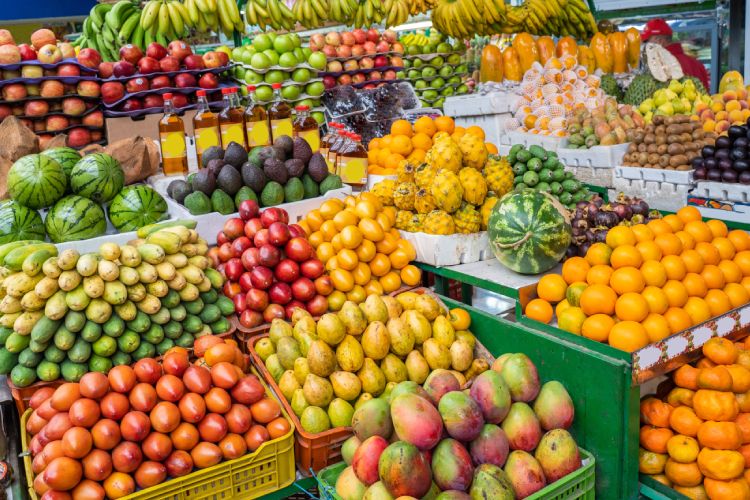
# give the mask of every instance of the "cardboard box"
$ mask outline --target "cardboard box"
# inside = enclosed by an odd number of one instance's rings
[[[145,138],[150,138],[159,143],[159,137],[158,124],[163,115],[159,113],[154,113],[135,118],[125,117],[118,117],[106,118],[105,122],[107,133],[108,142],[111,143],[121,139],[139,135]],[[195,110],[187,110],[181,117],[183,119],[186,135],[192,138],[193,132],[192,120],[196,112]]]

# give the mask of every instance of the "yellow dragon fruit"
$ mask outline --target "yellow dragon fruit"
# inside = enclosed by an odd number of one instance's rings
[[[426,214],[415,213],[412,217],[407,225],[406,230],[410,232],[423,232],[423,227],[424,221],[426,217]]]
[[[424,232],[429,234],[446,235],[455,234],[455,224],[453,218],[446,212],[442,210],[434,210],[427,214],[422,225]]]
[[[378,198],[384,206],[390,206],[394,205],[394,201],[393,197],[395,189],[397,185],[396,181],[392,179],[384,179],[374,185],[372,189],[372,193],[378,197]]]
[[[482,218],[480,213],[471,203],[463,203],[460,209],[453,214],[453,218],[455,226],[457,232],[467,234],[479,232],[481,226]]]
[[[460,148],[452,139],[448,137],[435,142],[425,157],[425,162],[433,166],[437,169],[444,169],[455,173],[459,171],[462,165],[462,153]]]
[[[450,170],[440,170],[433,180],[430,191],[437,207],[449,213],[453,213],[460,207],[463,194],[463,188],[458,176]]]
[[[407,160],[401,160],[396,170],[397,178],[398,183],[410,182],[414,182],[415,167],[412,163]]]
[[[486,163],[484,171],[484,176],[487,182],[490,191],[494,193],[497,197],[501,197],[512,190],[514,179],[514,174],[511,167],[506,158],[495,155],[491,155]]]
[[[460,138],[458,145],[463,156],[463,165],[466,167],[470,167],[481,171],[484,167],[488,157],[488,151],[483,141],[478,137],[476,135],[467,133]]]
[[[397,229],[406,230],[408,228],[414,213],[410,211],[406,210],[399,210],[396,215],[396,220],[394,225]]]
[[[414,181],[419,189],[429,189],[435,176],[436,176],[438,169],[426,163],[424,163],[416,168],[414,177]]]
[[[417,189],[416,184],[409,182],[405,182],[397,185],[394,191],[393,196],[394,205],[401,210],[414,210],[414,202]]]
[[[480,213],[482,218],[481,230],[486,230],[488,226],[489,219],[492,209],[499,199],[500,198],[491,195],[486,198],[480,209]]]
[[[434,199],[428,190],[424,189],[420,189],[416,194],[414,205],[416,212],[422,214],[426,214],[437,208]]]
[[[469,203],[478,206],[482,204],[487,194],[487,183],[479,170],[469,167],[464,167],[459,172],[459,179],[463,189],[463,199]]]

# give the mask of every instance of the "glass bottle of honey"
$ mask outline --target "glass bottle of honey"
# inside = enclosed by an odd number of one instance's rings
[[[349,140],[347,137],[347,132],[342,124],[337,124],[336,127],[335,137],[332,141],[330,149],[328,154],[329,170],[333,173],[339,174],[339,164],[341,151],[346,148],[346,144]]]
[[[366,149],[361,143],[361,136],[348,132],[343,132],[348,140],[339,152],[339,164],[338,169],[342,182],[351,185],[365,185],[367,182],[368,158]]]
[[[239,98],[236,92],[237,88],[223,88],[222,92],[224,103],[224,107],[219,115],[219,119],[221,134],[221,140],[222,146],[225,150],[231,142],[235,142],[247,149],[247,144],[245,136],[244,117],[244,110],[239,102]]]
[[[293,124],[293,129],[294,137],[299,137],[304,139],[310,146],[313,153],[319,152],[321,143],[319,126],[316,120],[310,116],[309,106],[305,105],[300,105],[295,107],[296,115]]]
[[[329,153],[331,148],[337,137],[338,125],[336,122],[328,122],[328,132],[321,138],[319,151],[325,160],[328,166],[329,172],[335,173],[335,166],[334,162],[329,161]]]
[[[256,146],[266,146],[271,145],[271,138],[267,112],[263,106],[255,99],[255,86],[247,86],[248,98],[247,106],[245,110],[245,125],[248,144],[248,150]]]
[[[186,174],[188,170],[187,151],[185,137],[184,124],[182,118],[178,116],[173,105],[171,92],[163,95],[164,103],[164,114],[159,123],[159,132],[163,171],[165,175],[179,175]]]
[[[202,153],[211,146],[221,146],[221,139],[219,125],[219,118],[218,114],[211,111],[206,96],[206,90],[198,90],[196,93],[198,100],[198,108],[196,113],[193,118],[193,126],[198,164],[199,168],[202,168]]]
[[[270,124],[272,142],[284,135],[291,137],[293,136],[293,126],[291,114],[291,107],[283,99],[281,95],[281,83],[274,83],[272,86],[274,93],[274,100],[268,111],[269,122]]]

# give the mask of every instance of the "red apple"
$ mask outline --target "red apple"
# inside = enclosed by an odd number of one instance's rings
[[[161,72],[172,72],[179,71],[180,67],[180,61],[176,58],[171,56],[167,56],[159,60],[159,64]]]
[[[39,61],[46,64],[54,64],[60,62],[63,58],[62,53],[56,45],[48,44],[41,47],[38,51],[37,56]],[[20,61],[20,53],[16,47],[16,53],[18,53],[18,57]],[[6,46],[2,46],[1,49]]]
[[[294,261],[288,258],[280,261],[274,270],[274,274],[277,280],[289,283],[291,283],[298,279],[300,274],[299,265]]]
[[[33,100],[31,101],[27,101],[24,106],[24,115],[29,116],[36,116],[34,117],[42,116],[48,113],[49,109],[49,105],[46,101],[38,100],[40,101]]]
[[[311,258],[314,252],[312,246],[305,238],[297,237],[289,240],[285,247],[285,252],[287,256],[297,262],[304,262]]]
[[[118,82],[105,82],[101,87],[102,100],[107,104],[110,104],[122,99],[125,93],[125,88],[122,83]]]
[[[307,302],[306,306],[309,313],[314,316],[320,316],[326,313],[328,309],[328,302],[325,296],[320,295],[316,295],[311,300]]]
[[[298,224],[289,224],[290,236],[293,238],[301,237],[306,239],[307,235],[304,229]]]
[[[272,245],[268,244],[263,244],[259,249],[259,263],[263,266],[271,268],[275,267],[281,259],[281,254],[280,250],[276,247]]]
[[[339,57],[351,57],[352,55],[352,51],[351,46],[347,45],[341,45],[336,48],[336,55]]]
[[[369,79],[373,81],[376,81],[382,79],[382,73],[379,71],[376,70],[369,73]]]
[[[85,103],[81,98],[70,97],[66,98],[62,101],[63,113],[73,116],[78,116],[82,114],[86,111],[86,107]]]
[[[352,84],[357,84],[364,83],[367,79],[364,74],[360,73],[358,73],[352,76]]]
[[[198,85],[202,88],[212,89],[218,87],[219,83],[219,79],[215,74],[211,73],[205,73],[200,77],[198,81]]]
[[[385,53],[390,51],[390,44],[384,40],[382,40],[376,44],[376,51],[379,53]]]
[[[157,60],[160,60],[167,56],[168,53],[166,48],[162,45],[157,42],[153,42],[148,45],[146,51],[146,55]]]
[[[85,125],[99,127],[104,127],[104,119],[102,111],[95,111],[88,114],[82,118],[82,124]]]
[[[40,134],[36,137],[38,137],[40,150],[43,150],[48,149],[48,145],[49,143],[55,136],[51,134]]]
[[[265,321],[261,313],[257,311],[249,309],[247,309],[241,313],[239,319],[240,325],[247,329],[254,328],[261,325]]]
[[[228,54],[224,51],[218,50],[219,51],[215,51],[219,59],[220,63],[220,67],[227,66],[229,63],[230,59]]]
[[[391,45],[391,51],[396,53],[403,54],[404,52],[404,48],[402,44],[398,42],[396,42]]]
[[[262,246],[270,244],[269,241],[270,236],[269,235],[268,229],[264,228],[256,232],[253,238],[254,246],[258,248],[262,247]]]
[[[372,55],[376,53],[376,46],[375,42],[369,41],[369,40],[363,44],[363,48],[364,48],[366,54]]]
[[[331,45],[335,47],[340,45],[341,43],[341,37],[339,33],[337,32],[330,32],[325,35],[325,40],[326,44]]]
[[[354,36],[356,44],[363,44],[367,41],[366,32],[360,28],[359,28],[352,30],[352,35]]]
[[[159,108],[163,107],[164,102],[162,96],[158,94],[149,94],[144,97],[144,108]]]
[[[50,131],[59,131],[67,128],[70,126],[70,122],[68,118],[64,116],[60,115],[51,115],[46,117],[45,124],[45,130]]]
[[[374,67],[374,61],[372,58],[368,57],[364,57],[359,60],[359,64],[360,68],[365,69],[370,69]]]
[[[303,302],[306,302],[312,299],[316,294],[316,289],[313,281],[305,277],[301,277],[292,283],[291,287],[292,293],[294,298]]]
[[[336,86],[336,80],[333,76],[327,75],[323,77],[323,82],[324,86],[326,89],[330,89]]]
[[[55,34],[51,30],[44,28],[34,31],[29,39],[36,50],[42,49],[41,48],[46,45],[55,45],[57,41]]]
[[[40,90],[40,95],[43,97],[60,97],[64,95],[64,85],[58,80],[46,80],[41,83]],[[90,82],[95,84],[97,82]]]
[[[352,56],[358,57],[364,55],[365,53],[364,47],[362,45],[356,44],[358,45],[354,45],[351,49]]]
[[[379,55],[374,58],[374,67],[378,68],[381,67],[386,67],[388,64],[388,60],[387,56]]]
[[[238,283],[243,292],[247,293],[246,292],[253,288],[251,278],[251,274],[249,271],[245,271],[239,278]]]
[[[170,42],[167,48],[168,54],[176,58],[181,62],[185,58],[193,53],[189,45],[182,41],[178,40],[173,40],[175,41]]]
[[[151,89],[154,90],[162,88],[167,88],[172,86],[172,83],[169,77],[165,75],[160,75],[151,79],[150,86]]]
[[[263,229],[260,219],[256,217],[249,220],[245,223],[244,230],[245,235],[252,239],[253,239],[259,230]]]
[[[230,239],[228,240],[233,240],[243,235],[244,223],[241,218],[237,217],[232,217],[225,222],[222,228],[223,233]]]
[[[335,61],[329,61],[327,64],[327,71],[332,72],[339,72],[343,71],[343,66],[341,62],[337,61],[333,60]]]
[[[0,46],[8,44],[15,45],[15,42],[11,32],[9,30],[5,29],[0,29]]]
[[[300,269],[302,276],[306,277],[313,280],[321,276],[324,272],[325,268],[323,263],[319,259],[315,258],[312,258],[305,261],[300,265]]]
[[[269,300],[273,303],[278,304],[284,305],[292,300],[292,291],[290,286],[286,283],[281,282],[277,282],[272,284],[268,291]]]
[[[295,309],[299,309],[306,310],[306,305],[298,300],[291,300],[285,307],[285,312],[287,320],[291,320],[294,313]]]
[[[175,86],[179,88],[183,88],[196,87],[197,83],[195,76],[189,73],[180,73],[174,77]]]
[[[261,214],[260,218],[264,228],[269,228],[273,222],[282,222],[286,224],[289,222],[289,218],[288,214],[285,210],[275,207],[265,209]]]
[[[345,74],[338,77],[337,82],[340,85],[349,85],[352,83],[352,79],[350,75]]]
[[[238,210],[240,218],[244,220],[244,221],[248,221],[258,216],[259,212],[259,205],[257,201],[253,200],[245,200],[239,204]],[[246,234],[249,237],[253,237],[251,236]],[[257,222],[260,222],[259,218]]]
[[[268,294],[264,290],[253,288],[247,292],[246,299],[247,307],[253,310],[258,312],[262,312],[268,307],[269,301]]]
[[[76,89],[76,93],[81,96],[92,97],[98,97],[100,94],[100,87],[98,83],[94,81],[87,80],[83,80],[78,83]]]
[[[148,74],[158,72],[161,70],[159,61],[157,59],[147,56],[140,59],[137,64],[140,73],[144,74]]]
[[[249,275],[250,282],[253,288],[264,290],[268,289],[274,281],[274,273],[267,267],[261,265],[255,267],[249,272],[250,276]]]
[[[234,283],[230,281],[225,281],[222,290],[225,296],[231,299],[238,294],[241,293],[241,289],[238,283]],[[221,264],[217,270],[223,273],[224,268],[224,264]]]
[[[113,75],[114,62],[103,62],[99,65],[98,70],[99,77],[104,79],[109,78]]]
[[[376,29],[372,28],[370,28],[366,33],[366,37],[368,41],[375,43],[380,39],[380,35]]]
[[[205,53],[202,57],[203,62],[205,68],[216,68],[221,66],[221,60],[216,51],[210,51]],[[187,57],[186,59],[186,66],[187,64]]]
[[[327,56],[325,57],[330,58],[337,57],[336,48],[335,46],[331,45],[325,45],[322,50],[322,52]]]
[[[126,82],[126,91],[129,93],[133,93],[148,90],[149,88],[149,83],[147,78],[143,77],[137,77],[132,79],[131,79]]]
[[[189,103],[189,102],[186,95],[182,94],[175,94],[172,99],[172,102],[176,109],[177,108],[181,108],[186,107]]]
[[[9,116],[12,116],[12,109],[9,105],[1,104],[0,105],[0,121]]]
[[[127,44],[122,46],[119,50],[119,55],[120,59],[128,62],[132,64],[132,65],[136,65],[143,56],[142,50],[137,46],[133,44]]]
[[[383,79],[388,80],[392,80],[396,79],[396,72],[393,70],[387,70],[384,72]]]
[[[349,46],[353,46],[356,42],[354,35],[350,32],[342,32],[341,35],[341,40],[343,45]]]
[[[188,70],[198,70],[205,69],[206,67],[203,57],[199,55],[194,54],[190,54],[181,61]]]
[[[113,71],[114,76],[118,78],[131,76],[135,74],[136,70],[135,66],[131,63],[127,61],[119,61],[114,64]]]
[[[237,238],[233,241],[231,243],[236,255],[241,255],[248,249],[252,246],[252,241],[247,237],[243,235]]]
[[[332,293],[334,289],[334,285],[331,277],[327,275],[323,275],[314,280],[315,287],[317,293],[324,296],[328,296]]]
[[[285,310],[283,306],[278,304],[270,304],[263,312],[263,317],[266,322],[269,323],[274,319],[278,318],[281,319],[285,318],[286,314]]]
[[[56,67],[56,75],[62,77],[69,77],[80,76],[80,69],[77,65],[73,64],[64,64]]]
[[[18,48],[22,61],[29,60],[33,60],[37,59],[37,54],[35,49],[31,45],[27,44],[20,44]]]
[[[63,58],[72,58],[76,57],[75,49],[71,43],[66,42],[62,42],[57,45],[60,50],[62,54]]]
[[[402,57],[398,56],[393,56],[389,58],[389,64],[390,66],[399,67],[403,67],[404,65]]]
[[[82,147],[91,142],[92,138],[91,134],[89,130],[85,128],[75,128],[67,132],[68,137],[67,142],[68,146],[73,147]]]
[[[241,256],[241,260],[245,269],[251,272],[255,267],[259,266],[259,248],[251,247],[246,250]]]
[[[120,110],[126,112],[139,110],[143,109],[143,104],[141,99],[133,98],[129,98],[121,105]]]
[[[326,44],[324,35],[320,33],[315,33],[310,38],[310,49],[313,51],[321,51]]]
[[[396,42],[398,40],[398,36],[396,32],[392,30],[385,30],[382,34],[382,38],[387,41],[387,42],[392,43]]]

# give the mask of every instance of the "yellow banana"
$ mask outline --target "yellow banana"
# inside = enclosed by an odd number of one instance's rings
[[[319,19],[323,20],[327,19],[327,8],[322,4],[321,0],[309,0],[312,5],[312,7],[316,14]]]
[[[231,14],[228,12],[226,2],[225,0],[218,0],[218,21],[219,19],[221,29],[226,32],[231,32],[233,29],[233,22],[231,18]]]
[[[174,2],[174,4],[177,9],[183,20],[184,25],[189,28],[193,26],[193,22],[188,11],[186,6],[178,1]]]
[[[184,31],[184,23],[181,15],[176,6],[174,2],[169,2],[167,4],[170,21],[174,31],[177,36],[180,37]]]
[[[162,34],[166,36],[166,34],[170,29],[170,21],[169,10],[167,4],[159,4],[158,21],[158,27],[157,32]]]
[[[199,22],[200,17],[200,12],[196,4],[196,0],[186,0],[184,5],[189,17],[192,24],[195,25]]]
[[[156,1],[152,0],[147,3],[143,10],[141,14],[141,25],[144,30],[148,29],[157,21],[159,9],[160,4]]]

